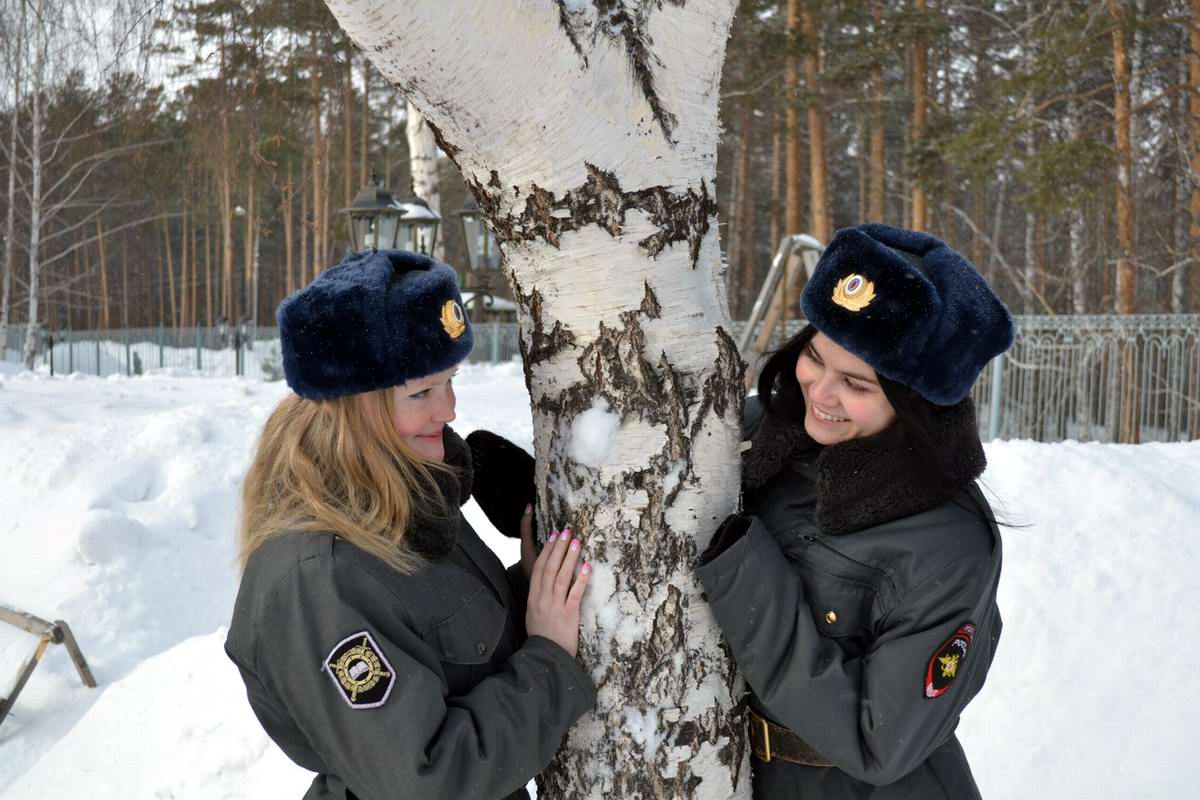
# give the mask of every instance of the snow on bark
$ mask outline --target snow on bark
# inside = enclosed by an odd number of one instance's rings
[[[730,335],[713,197],[720,71],[734,0],[560,0],[556,3],[401,2],[397,0],[326,0],[342,25],[382,72],[422,113],[440,149],[457,164],[496,233],[519,308],[522,352],[533,407],[541,531],[569,526],[582,537],[595,571],[585,604],[580,656],[600,686],[597,708],[573,728],[556,761],[539,779],[547,798],[749,797],[748,753],[741,712],[735,704],[743,689],[693,575],[693,564],[721,519],[735,508],[738,494],[742,364]]]

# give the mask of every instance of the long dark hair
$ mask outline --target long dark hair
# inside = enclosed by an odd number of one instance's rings
[[[945,449],[938,437],[935,416],[945,411],[906,386],[876,373],[880,386],[896,413],[895,428],[902,442],[929,469],[925,476],[932,488],[945,488],[958,482],[948,466]],[[793,423],[803,424],[805,404],[796,375],[796,363],[818,331],[810,323],[772,354],[764,365],[757,383],[759,397],[764,409]]]

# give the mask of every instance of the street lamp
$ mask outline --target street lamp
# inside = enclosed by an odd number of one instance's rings
[[[494,234],[485,222],[480,208],[473,197],[469,197],[463,208],[454,213],[460,218],[471,271],[494,270],[500,269],[500,254]]]
[[[351,239],[351,251],[358,252],[375,249],[396,249],[397,243],[398,223],[404,212],[397,207],[390,193],[381,186],[377,176],[373,175],[371,183],[360,190],[349,208],[342,209],[338,212],[347,216]]]
[[[397,233],[397,246],[401,249],[431,255],[434,249],[438,228],[442,218],[438,213],[431,208],[425,200],[416,196],[410,196],[394,203],[394,206],[402,212],[399,221]]]

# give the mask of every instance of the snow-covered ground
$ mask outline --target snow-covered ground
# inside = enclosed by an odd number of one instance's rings
[[[0,602],[71,624],[100,686],[84,689],[63,647],[51,647],[0,730],[0,796],[6,800],[299,798],[310,780],[269,742],[250,713],[238,675],[221,650],[237,582],[233,542],[238,487],[261,423],[286,389],[279,383],[190,377],[178,370],[134,378],[46,377],[0,363]],[[1173,798],[1195,796],[1200,776],[1194,741],[1200,698],[1200,618],[1191,594],[1200,565],[1200,443],[1131,446],[1015,443],[989,444],[986,483],[1013,527],[1005,536],[1006,563],[1000,599],[1007,627],[987,688],[965,714],[959,731],[986,798]],[[458,378],[460,434],[484,426],[529,447],[531,424],[520,368],[467,366]],[[0,624],[0,692],[4,692],[35,645],[34,636]],[[467,516],[509,563],[517,558],[512,543],[495,534],[472,502]]]

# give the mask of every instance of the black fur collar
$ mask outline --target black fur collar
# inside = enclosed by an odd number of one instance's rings
[[[446,555],[452,550],[457,540],[461,523],[460,506],[470,498],[473,475],[473,470],[470,449],[464,440],[447,425],[444,432],[445,463],[453,469],[448,472],[437,471],[433,474],[440,496],[429,503],[419,504],[410,524],[406,542],[417,554],[429,559],[436,559]]]
[[[927,467],[904,442],[899,427],[895,425],[877,435],[824,447],[811,440],[801,423],[793,423],[767,411],[751,436],[752,445],[743,460],[743,485],[748,492],[759,488],[796,458],[812,457],[816,472],[816,522],[823,533],[839,535],[851,533],[895,519],[906,517],[937,507],[971,485],[987,465],[979,437],[974,402],[969,398],[955,405],[937,410],[938,439],[951,462],[947,465],[954,480],[949,484],[934,482]]]

